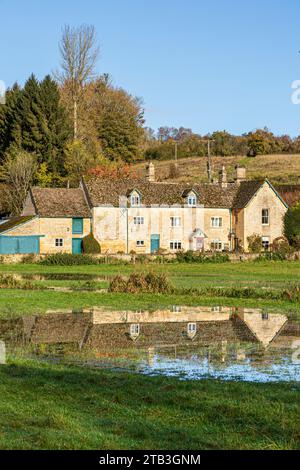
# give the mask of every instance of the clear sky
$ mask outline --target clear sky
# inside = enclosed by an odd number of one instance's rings
[[[95,24],[101,49],[101,56],[96,68],[99,73],[111,73],[115,84],[144,99],[147,125],[156,129],[161,125],[192,127],[195,132],[204,133],[225,129],[233,133],[242,133],[260,127],[266,126],[276,133],[300,134],[300,107],[291,103],[291,83],[300,78],[300,0],[83,0],[0,0],[0,42],[1,46],[0,77],[9,87],[16,81],[23,84],[25,79],[33,72],[40,78],[57,68],[59,61],[58,44],[63,24],[77,25],[84,23]]]

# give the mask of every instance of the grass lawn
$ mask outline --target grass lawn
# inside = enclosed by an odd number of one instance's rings
[[[206,380],[196,381],[185,381],[174,378],[142,376],[138,374],[69,366],[10,357],[8,365],[0,365],[0,449],[291,449],[300,448],[300,383],[262,384]],[[219,305],[266,308],[270,310],[300,313],[300,303],[270,299],[211,297],[195,295],[182,295],[105,293],[82,291],[65,292],[40,289],[44,287],[83,287],[87,281],[84,277],[77,279],[78,275],[110,276],[148,269],[157,272],[165,272],[176,287],[247,287],[281,289],[300,281],[300,262],[279,262],[249,263],[238,263],[190,265],[186,264],[144,265],[57,266],[27,265],[0,265],[0,274],[52,274],[52,279],[31,281],[41,290],[0,289],[0,318],[45,312],[49,309],[78,309],[96,306],[105,306],[117,309],[152,309],[174,305]],[[74,274],[74,279],[59,279],[59,274]],[[107,286],[109,281],[97,279],[98,286]]]
[[[134,374],[69,367],[29,361],[13,360],[10,364],[0,367],[0,449],[300,449],[300,424],[298,418],[300,411],[300,384],[258,384],[222,382],[209,380],[197,381],[182,381],[175,379],[160,377],[153,378]]]
[[[13,273],[26,275],[35,274],[56,275],[63,274],[74,275],[74,280],[64,280],[52,279],[31,281],[41,288],[50,286],[84,288],[87,284],[87,280],[76,280],[76,275],[112,276],[118,274],[128,274],[134,270],[143,270],[147,269],[157,272],[165,272],[175,287],[198,288],[213,286],[226,288],[240,286],[245,287],[282,289],[293,283],[298,283],[300,279],[300,262],[246,262],[244,263],[205,264],[192,264],[138,265],[134,266],[130,265],[64,266],[47,266],[31,264],[0,265],[0,274]],[[0,315],[32,313],[42,313],[49,309],[79,309],[102,305],[119,309],[125,309],[155,308],[177,304],[182,305],[221,305],[255,307],[262,307],[300,312],[300,304],[295,302],[254,299],[246,299],[219,297],[215,298],[203,296],[150,294],[131,295],[127,294],[116,294],[81,291],[63,292],[39,290],[1,289],[0,298]],[[108,286],[108,280],[96,281],[97,288]]]
[[[265,308],[276,311],[282,311],[300,314],[300,304],[286,301],[279,301],[252,299],[245,299],[218,297],[212,297],[208,298],[201,296],[179,295],[149,294],[134,294],[110,293],[104,294],[92,292],[82,292],[78,291],[72,292],[31,291],[16,289],[2,289],[0,295],[0,317],[17,316],[21,314],[32,314],[43,313],[49,310],[70,309],[79,310],[83,308],[90,308],[94,306],[104,306],[120,310],[126,309],[131,310],[150,309],[157,309],[161,307],[169,307],[173,305],[188,305],[192,306],[203,305],[209,305],[236,306],[252,308]]]
[[[206,285],[250,285],[255,284],[267,286],[270,285],[277,286],[281,286],[291,282],[296,282],[300,280],[300,262],[282,261],[276,262],[245,262],[216,264],[212,263],[196,264],[155,264],[143,265],[139,264],[133,265],[109,265],[53,266],[47,266],[36,264],[0,264],[0,273],[33,274],[84,274],[98,276],[113,276],[117,274],[127,275],[134,270],[138,271],[148,269],[155,272],[163,272],[167,274],[178,287],[194,287]]]

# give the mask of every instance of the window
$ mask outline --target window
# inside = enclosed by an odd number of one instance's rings
[[[222,311],[222,307],[220,306],[213,306],[211,309],[212,312],[220,312]]]
[[[216,251],[222,251],[222,242],[219,240],[213,240],[211,243],[211,250]]]
[[[135,206],[140,206],[141,202],[141,199],[139,194],[132,194],[131,197],[131,206],[137,207]]]
[[[269,225],[269,209],[262,209],[262,224],[265,225]]]
[[[172,308],[172,312],[176,313],[180,313],[182,311],[182,307],[178,305],[173,305]]]
[[[58,247],[63,247],[63,238],[56,238],[55,241],[55,246]]]
[[[82,234],[83,232],[83,219],[81,218],[73,218],[72,221],[72,233],[75,234]]]
[[[262,245],[264,250],[268,251],[270,245],[269,241],[269,237],[262,237]]]
[[[134,225],[144,225],[144,217],[138,216],[136,217],[134,217]]]
[[[139,336],[140,332],[140,325],[138,324],[131,324],[130,327],[130,336],[133,338],[137,338]]]
[[[197,199],[195,195],[189,195],[188,198],[187,202],[189,207],[195,207],[197,203]]]
[[[170,218],[171,226],[172,227],[177,227],[181,226],[181,217],[175,216],[174,216]]]
[[[187,328],[187,333],[189,337],[194,337],[196,335],[197,327],[196,323],[188,323]]]
[[[136,242],[136,246],[139,247],[144,247],[145,243],[144,244],[144,240],[137,240]]]
[[[269,318],[269,316],[267,312],[263,312],[262,315],[262,320],[268,320]]]
[[[181,241],[171,241],[170,244],[170,250],[175,250],[173,251],[180,250],[182,249],[182,245]]]
[[[211,226],[214,228],[218,228],[222,227],[222,218],[220,217],[212,217],[211,220]]]

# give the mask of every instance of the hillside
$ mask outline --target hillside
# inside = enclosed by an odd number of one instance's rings
[[[225,165],[228,173],[228,180],[233,179],[234,175],[234,167],[238,164],[246,167],[247,171],[247,178],[251,179],[262,178],[266,177],[276,184],[300,184],[300,154],[292,154],[290,155],[265,155],[254,157],[212,157],[213,174],[214,178],[218,178],[218,172],[222,165]],[[205,157],[199,157],[195,158],[184,158],[178,160],[178,176],[175,178],[170,177],[170,167],[174,160],[162,161],[154,161],[157,179],[161,180],[180,181],[204,181],[207,179],[206,166],[207,161]],[[143,176],[145,172],[145,162],[134,165],[134,170],[137,176]]]

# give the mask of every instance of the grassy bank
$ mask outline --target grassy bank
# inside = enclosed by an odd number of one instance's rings
[[[40,290],[0,289],[0,315],[32,313],[42,313],[49,309],[79,309],[102,305],[119,309],[142,309],[155,308],[174,305],[222,305],[266,308],[300,312],[300,302],[291,302],[287,300],[275,300],[280,298],[280,291],[288,287],[292,284],[299,283],[300,277],[300,262],[256,262],[195,265],[189,264],[138,266],[116,266],[112,265],[88,266],[45,266],[32,264],[6,265],[0,265],[0,274],[40,275],[51,275],[55,278],[44,280],[30,280],[40,289],[47,287],[71,287],[77,289],[73,292],[67,292]],[[128,275],[134,271],[145,271],[145,268],[157,273],[166,273],[173,285],[178,289],[186,289],[191,288],[201,290],[201,295],[193,294],[172,295],[160,294],[140,294],[134,295],[118,293],[80,292],[80,288],[85,288],[89,282],[96,288],[108,287],[108,280],[87,281],[84,276],[112,276],[119,274]],[[249,288],[245,294],[243,299],[238,297],[239,288]],[[73,275],[74,279],[59,279],[59,275]],[[274,293],[273,299],[268,289],[272,289]],[[76,276],[83,276],[81,280],[76,280]]]
[[[300,449],[300,427],[298,418],[300,411],[300,384],[266,384],[230,383],[207,380],[196,382],[159,377],[153,378],[131,374],[60,366],[28,361],[18,361],[0,367],[0,449],[7,449],[233,449]]]
[[[49,310],[69,309],[78,310],[95,306],[104,306],[113,308],[119,310],[128,309],[126,310],[154,309],[176,305],[188,305],[192,306],[203,305],[216,305],[255,308],[264,308],[275,311],[279,311],[292,312],[300,314],[300,304],[287,301],[275,301],[271,300],[230,298],[222,297],[213,297],[182,295],[148,294],[136,294],[108,293],[104,294],[92,292],[83,292],[79,291],[69,292],[33,291],[29,291],[17,289],[6,289],[1,291],[0,296],[0,317],[15,316],[22,314],[32,314],[43,313]]]
[[[300,165],[300,154],[289,155],[279,154],[273,154],[269,155],[259,155],[254,158],[242,156],[229,156],[223,157],[213,156],[213,163],[215,174],[224,164],[226,167],[229,181],[233,179],[235,175],[235,165],[245,166],[247,170],[247,176],[250,180],[265,177],[276,183],[299,183]],[[178,181],[195,182],[195,179],[206,182],[207,178],[206,173],[206,158],[192,157],[190,158],[182,158],[178,159]],[[162,178],[169,180],[170,164],[174,163],[174,160],[155,161],[156,173]],[[140,176],[144,175],[145,169],[145,162],[136,164],[133,168],[133,171],[137,172]]]
[[[145,271],[145,269],[158,273],[164,273],[171,278],[176,287],[200,287],[208,285],[215,286],[235,286],[238,284],[243,286],[278,287],[284,286],[288,283],[300,281],[300,261],[262,261],[260,262],[245,262],[216,264],[212,263],[204,264],[193,264],[179,263],[175,264],[125,265],[96,265],[62,266],[48,266],[37,264],[0,264],[0,274],[41,275],[68,275],[76,277],[76,275],[97,276],[113,276],[118,274],[127,275],[134,271]]]

